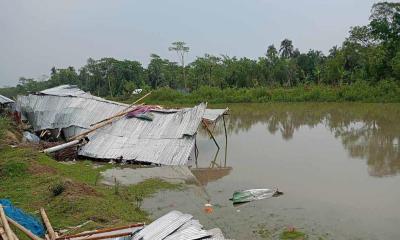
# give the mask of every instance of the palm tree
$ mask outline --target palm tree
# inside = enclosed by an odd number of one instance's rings
[[[288,39],[284,39],[281,43],[281,46],[279,52],[281,53],[281,57],[284,58],[290,58],[293,54],[294,47],[293,46],[292,41]]]

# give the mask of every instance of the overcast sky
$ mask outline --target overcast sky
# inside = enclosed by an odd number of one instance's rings
[[[167,51],[170,43],[177,40],[184,41],[190,46],[189,61],[205,53],[216,54],[226,54],[232,56],[256,58],[264,54],[269,44],[279,45],[282,39],[289,38],[300,51],[307,51],[311,48],[321,50],[326,53],[332,46],[341,44],[348,33],[350,27],[356,25],[365,25],[368,21],[371,6],[377,0],[196,0],[104,0],[0,0],[0,86],[15,86],[20,76],[37,78],[43,74],[49,75],[50,67],[62,68],[71,65],[78,69],[90,58],[113,57],[119,59],[132,59],[140,61],[146,66],[151,53],[176,61],[176,54]]]

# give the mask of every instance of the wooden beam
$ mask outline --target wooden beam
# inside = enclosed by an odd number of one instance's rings
[[[41,216],[46,227],[50,238],[51,240],[55,240],[56,239],[56,235],[52,226],[44,209],[45,208],[41,208],[40,210]]]

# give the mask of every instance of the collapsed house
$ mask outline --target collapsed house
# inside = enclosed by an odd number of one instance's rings
[[[185,165],[194,149],[197,130],[202,121],[214,122],[226,113],[228,109],[220,109],[206,110],[206,104],[202,103],[192,108],[176,109],[165,109],[158,107],[149,108],[151,115],[151,121],[135,118],[121,117],[109,124],[87,134],[88,142],[78,148],[78,156],[97,159],[113,159],[151,163],[165,165]],[[19,96],[17,100],[17,106],[22,115],[31,125],[36,133],[45,130],[50,130],[57,138],[62,137],[70,139],[89,130],[95,125],[129,108],[138,109],[141,105],[131,106],[126,104],[110,101],[87,93],[72,85],[63,85],[26,96]]]

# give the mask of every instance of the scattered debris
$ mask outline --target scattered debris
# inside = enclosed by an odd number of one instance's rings
[[[225,239],[222,233],[219,229],[215,229],[208,231],[204,230],[202,225],[196,220],[192,220],[193,216],[188,214],[184,214],[178,211],[172,211],[167,214],[159,218],[146,227],[137,234],[133,236],[132,240],[157,240],[155,239],[163,240],[183,239],[187,240],[204,239],[212,239],[212,238],[221,240]]]
[[[35,143],[39,143],[40,142],[40,138],[34,134],[27,131],[24,131],[23,134],[23,142]]]
[[[213,208],[212,204],[210,204],[209,202],[205,204],[204,207],[204,212],[208,214],[212,213],[213,212]]]
[[[229,200],[233,201],[233,204],[245,203],[248,202],[279,196],[283,194],[283,192],[281,192],[277,189],[272,189],[274,190],[268,189],[251,189],[249,190],[236,191],[233,193],[233,197]]]
[[[221,240],[225,239],[220,229],[216,228],[208,231],[204,229],[198,220],[194,220],[192,215],[188,214],[184,214],[178,211],[172,211],[159,218],[147,226],[143,223],[139,223],[131,224],[126,226],[100,229],[69,235],[63,235],[59,236],[52,226],[48,217],[44,209],[40,208],[40,213],[43,221],[46,227],[46,232],[43,226],[40,226],[40,231],[36,231],[26,228],[10,218],[11,214],[10,211],[4,212],[0,203],[0,239],[5,240],[18,240],[18,238],[12,230],[8,223],[10,223],[27,235],[32,240],[45,240],[38,236],[44,236],[48,240],[98,240],[102,239],[115,240],[172,240],[183,239],[187,240],[206,239],[217,239]],[[20,219],[21,224],[27,223]],[[28,228],[33,226],[28,225]]]
[[[44,226],[37,219],[21,210],[21,209],[14,207],[10,200],[4,199],[0,199],[0,203],[3,207],[4,211],[7,216],[27,229],[36,235],[39,236],[43,237],[45,233]]]

